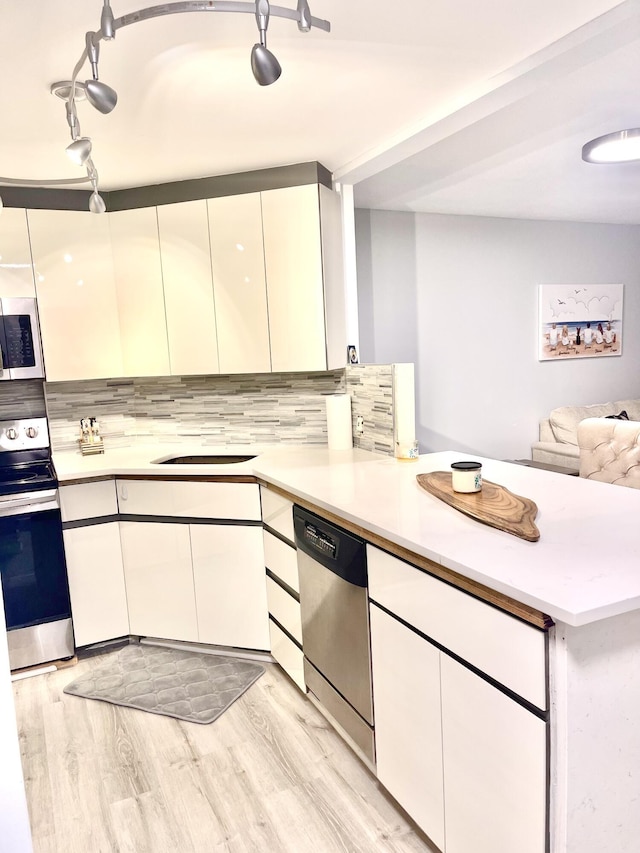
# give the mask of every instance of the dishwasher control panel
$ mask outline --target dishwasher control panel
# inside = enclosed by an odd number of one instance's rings
[[[320,530],[312,523],[306,521],[304,528],[304,537],[307,543],[315,549],[335,559],[337,554],[337,543],[331,536]]]

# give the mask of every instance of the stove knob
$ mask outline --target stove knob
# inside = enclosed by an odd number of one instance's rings
[[[13,440],[17,439],[18,435],[18,434],[15,428],[10,428],[6,430],[6,435],[9,440]]]
[[[27,436],[32,439],[36,437],[38,434],[38,430],[36,427],[30,426],[25,431]]]

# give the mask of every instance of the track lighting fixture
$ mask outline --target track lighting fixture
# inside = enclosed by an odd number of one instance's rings
[[[117,105],[118,95],[114,89],[99,79],[100,40],[113,41],[118,29],[149,19],[179,13],[202,12],[251,13],[255,16],[260,40],[252,47],[250,62],[253,75],[259,86],[269,86],[279,79],[282,69],[278,60],[267,46],[267,30],[271,16],[295,20],[300,32],[307,33],[313,27],[330,32],[330,22],[311,16],[308,0],[298,0],[295,10],[279,6],[271,6],[268,0],[227,0],[215,3],[210,0],[184,0],[147,7],[115,19],[110,0],[103,0],[99,30],[86,33],[84,50],[75,67],[71,80],[53,84],[50,91],[65,100],[66,115],[72,139],[66,150],[72,161],[87,168],[87,178],[75,179],[55,183],[79,183],[90,180],[93,190],[89,199],[89,210],[94,213],[104,213],[107,207],[98,190],[98,174],[92,159],[92,142],[89,137],[81,136],[75,101],[85,97],[94,108],[104,114],[110,113]],[[80,83],[77,79],[86,61],[90,64],[92,78]],[[13,181],[0,178],[0,183]],[[38,182],[40,186],[52,182]]]

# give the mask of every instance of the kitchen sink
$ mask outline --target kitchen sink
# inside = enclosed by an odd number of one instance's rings
[[[219,464],[236,464],[254,459],[255,455],[210,454],[209,454],[204,454],[200,455],[189,455],[173,457],[159,461],[159,464],[182,464],[193,465],[210,464],[214,465]]]

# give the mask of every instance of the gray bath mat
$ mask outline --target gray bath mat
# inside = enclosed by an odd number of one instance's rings
[[[213,655],[144,645],[133,644],[111,654],[106,662],[92,672],[77,679],[66,686],[64,692],[71,695],[108,702],[202,724],[212,723],[266,671],[259,664],[226,656]]]

